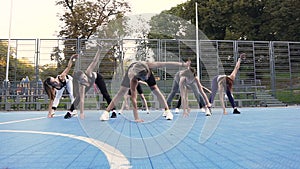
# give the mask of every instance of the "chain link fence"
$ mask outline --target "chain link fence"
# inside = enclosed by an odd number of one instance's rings
[[[190,59],[194,68],[199,68],[199,77],[204,86],[210,89],[210,83],[213,76],[220,74],[230,74],[234,67],[240,53],[247,53],[247,58],[242,63],[234,85],[234,94],[239,106],[260,106],[294,104],[299,104],[300,84],[300,42],[258,41],[199,40],[199,66],[197,66],[196,44],[196,40],[174,39],[92,39],[87,40],[77,39],[13,39],[10,41],[11,51],[11,60],[8,73],[9,81],[5,80],[3,73],[1,77],[2,83],[0,90],[1,94],[0,100],[1,110],[44,110],[48,108],[48,99],[43,90],[42,82],[48,75],[55,76],[60,73],[59,70],[63,70],[64,58],[68,58],[72,53],[79,53],[80,57],[73,68],[79,70],[85,70],[92,60],[97,50],[97,43],[102,45],[102,56],[98,66],[98,71],[103,74],[110,93],[113,97],[120,85],[120,81],[128,65],[132,62],[137,60],[150,61],[159,61],[163,62],[176,61],[181,62]],[[175,67],[173,68],[160,68],[153,70],[157,80],[158,85],[165,96],[170,92],[173,78],[176,72],[183,68]],[[88,106],[87,107],[100,109],[105,107],[101,97],[95,90],[89,92],[87,97],[98,98],[92,101],[96,107]],[[149,94],[148,100],[154,104],[154,98],[147,87],[143,86],[145,92]],[[61,102],[61,107],[66,108],[70,107],[67,100]],[[4,71],[6,67],[6,62],[2,62],[1,66]],[[0,39],[0,42],[7,43],[7,39]],[[6,55],[1,57],[6,60]],[[191,101],[196,100],[191,96]],[[53,71],[46,71],[52,68]],[[62,69],[55,68],[61,66]]]

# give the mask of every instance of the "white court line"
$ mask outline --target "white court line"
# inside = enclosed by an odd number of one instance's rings
[[[8,121],[4,122],[0,122],[0,126],[2,124],[7,124],[16,123],[28,121],[37,120],[43,119],[48,117],[38,117],[36,118],[32,118],[20,120]],[[64,116],[62,115],[55,115],[58,116]]]
[[[133,167],[129,165],[131,164],[130,163],[124,155],[118,150],[116,148],[109,145],[105,143],[95,139],[81,136],[78,136],[70,134],[52,132],[32,131],[28,130],[0,130],[0,134],[1,132],[16,133],[22,133],[39,134],[50,135],[66,137],[83,141],[96,147],[104,153],[107,158],[108,161],[111,169],[118,169],[122,168],[123,169],[128,169]]]

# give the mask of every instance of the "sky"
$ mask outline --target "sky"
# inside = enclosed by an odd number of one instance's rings
[[[0,39],[5,39],[9,38],[14,39],[28,38],[33,39],[57,38],[57,34],[60,29],[59,25],[61,24],[57,15],[60,11],[60,7],[55,5],[55,0],[0,0],[0,20],[1,18],[0,27]],[[186,2],[188,0],[127,0],[131,7],[132,12],[130,13],[133,15],[137,15],[144,14],[148,13],[157,14],[164,10],[168,10],[173,7],[179,4]]]

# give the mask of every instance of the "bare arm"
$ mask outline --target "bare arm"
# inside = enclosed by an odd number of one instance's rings
[[[238,57],[238,60],[233,71],[232,72],[229,77],[233,80],[234,80],[238,71],[240,67],[241,60],[241,56],[239,59]]]
[[[67,66],[66,69],[59,75],[63,78],[61,79],[65,79],[66,76],[69,72],[72,66],[74,60],[75,61],[78,57],[80,55],[77,54],[75,54],[71,56]]]
[[[80,118],[83,119],[84,119],[84,105],[85,91],[85,86],[84,85],[80,85],[79,89],[80,101]]]
[[[148,65],[150,69],[153,68],[168,67],[180,66],[185,67],[189,67],[191,63],[191,61],[186,61],[188,62],[147,62]]]
[[[135,79],[131,79],[130,82],[131,98],[132,103],[133,107],[133,111],[135,120],[137,122],[143,122],[143,120],[139,118],[137,107],[137,88],[136,90],[138,83],[139,82]]]
[[[218,83],[219,87],[219,96],[221,105],[223,110],[223,114],[227,114],[224,101],[224,86],[222,85],[222,81],[224,80],[222,80]]]
[[[179,82],[180,92],[181,100],[183,108],[183,116],[186,117],[189,115],[188,106],[187,91],[186,87],[184,83],[185,79],[185,77],[181,77]]]
[[[146,82],[139,80],[138,83],[141,84],[148,86],[148,84]]]
[[[91,74],[96,66],[97,66],[98,63],[101,55],[100,56],[101,52],[101,50],[99,47],[98,50],[94,58],[93,59],[93,60],[89,66],[88,67],[86,71],[86,74],[91,75]]]
[[[196,76],[195,79],[197,83],[197,85],[202,95],[203,96],[208,107],[212,107],[211,106],[210,104],[207,96],[203,89],[204,88],[200,82],[200,81]]]

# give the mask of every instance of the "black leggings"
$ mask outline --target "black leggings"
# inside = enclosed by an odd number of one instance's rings
[[[95,83],[100,91],[104,98],[107,102],[108,106],[112,100],[107,90],[107,88],[102,75],[99,73],[97,73],[97,77],[95,81]],[[114,107],[113,110],[115,109]]]
[[[103,96],[107,103],[109,105],[112,100],[107,90],[107,88],[104,80],[102,75],[101,74],[97,72],[97,76],[94,83],[90,83],[90,86],[87,86],[85,90],[85,93],[87,93],[93,85],[95,83]],[[78,95],[75,99],[75,100],[72,105],[71,104],[70,111],[71,111],[75,110],[78,105],[80,101],[80,97]],[[114,110],[115,110],[115,108],[111,109]]]

